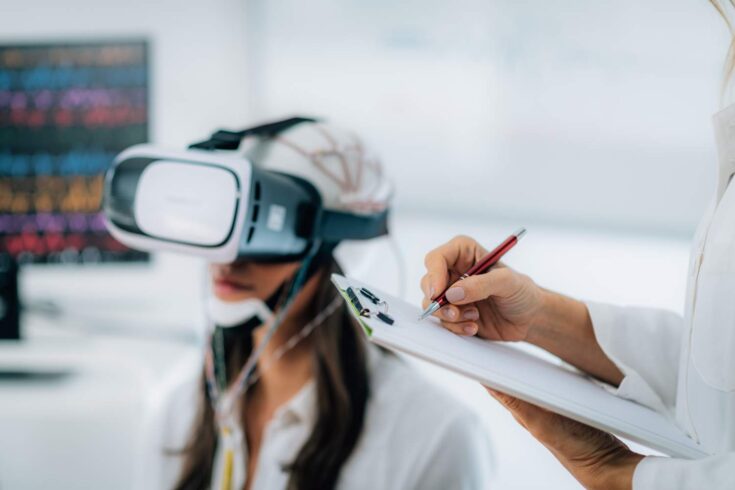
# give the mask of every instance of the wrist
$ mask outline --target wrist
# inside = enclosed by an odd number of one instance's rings
[[[549,290],[541,289],[540,306],[528,330],[526,341],[545,349],[550,341],[557,341],[562,338],[579,338],[583,337],[582,333],[588,330],[589,316],[586,305],[580,301]]]
[[[607,470],[604,485],[600,487],[609,490],[632,490],[633,486],[633,479],[636,467],[645,456],[629,451],[615,461],[610,463]]]
[[[563,297],[557,293],[539,287],[540,295],[539,306],[529,326],[526,341],[537,346],[543,339],[548,337],[550,332],[558,322],[562,308],[564,307],[560,304]]]
[[[593,376],[616,386],[621,382],[624,376],[618,367],[605,353],[597,340],[588,307],[584,302],[549,291],[541,290],[540,308],[530,323],[525,340],[530,343],[547,351]]]

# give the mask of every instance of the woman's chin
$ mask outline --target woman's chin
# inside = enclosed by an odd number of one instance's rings
[[[235,302],[253,298],[256,296],[253,291],[235,287],[225,284],[215,283],[213,286],[213,294],[219,299],[226,302]]]

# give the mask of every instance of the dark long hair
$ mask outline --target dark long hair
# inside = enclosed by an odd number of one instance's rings
[[[317,394],[317,416],[313,430],[293,461],[285,469],[290,473],[288,490],[326,490],[335,488],[342,467],[356,445],[362,430],[369,393],[369,380],[365,340],[360,329],[343,304],[313,331],[313,365]],[[205,379],[202,375],[198,414],[187,445],[177,453],[184,457],[182,472],[175,490],[204,490],[209,488],[213,467],[213,459],[217,444],[217,435],[213,410],[207,396]],[[228,379],[233,379],[246,360],[252,348],[251,334],[243,329],[225,329],[225,353],[227,360]],[[321,272],[320,283],[312,305],[314,315],[331,303],[337,293],[328,278],[332,272],[341,272],[338,265],[332,258]]]

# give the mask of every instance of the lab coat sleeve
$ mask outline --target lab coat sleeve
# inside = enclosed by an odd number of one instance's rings
[[[735,488],[735,453],[731,452],[696,460],[688,460],[659,457],[646,457],[638,465],[635,471],[633,481],[633,490],[688,490],[692,489],[729,490]]]
[[[453,417],[449,423],[443,424],[439,433],[435,433],[430,445],[427,446],[427,456],[420,466],[418,473],[419,477],[414,488],[418,490],[442,490],[446,489],[461,490],[484,490],[489,488],[490,471],[493,465],[491,448],[486,430],[476,415],[464,411],[463,415]]]
[[[669,311],[648,308],[622,307],[590,302],[586,302],[597,340],[605,354],[613,361],[625,376],[620,385],[613,391],[616,395],[630,399],[663,413],[672,411],[675,403],[680,351],[684,328],[682,317]]]

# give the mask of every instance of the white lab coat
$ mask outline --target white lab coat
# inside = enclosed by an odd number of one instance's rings
[[[735,489],[735,184],[728,185],[735,173],[735,103],[715,115],[714,122],[719,164],[716,194],[696,233],[691,256],[684,318],[661,310],[619,307],[588,303],[594,329],[601,347],[626,375],[617,391],[620,396],[629,398],[668,414],[713,456],[694,461],[673,458],[647,457],[635,469],[633,490],[722,489]]]

